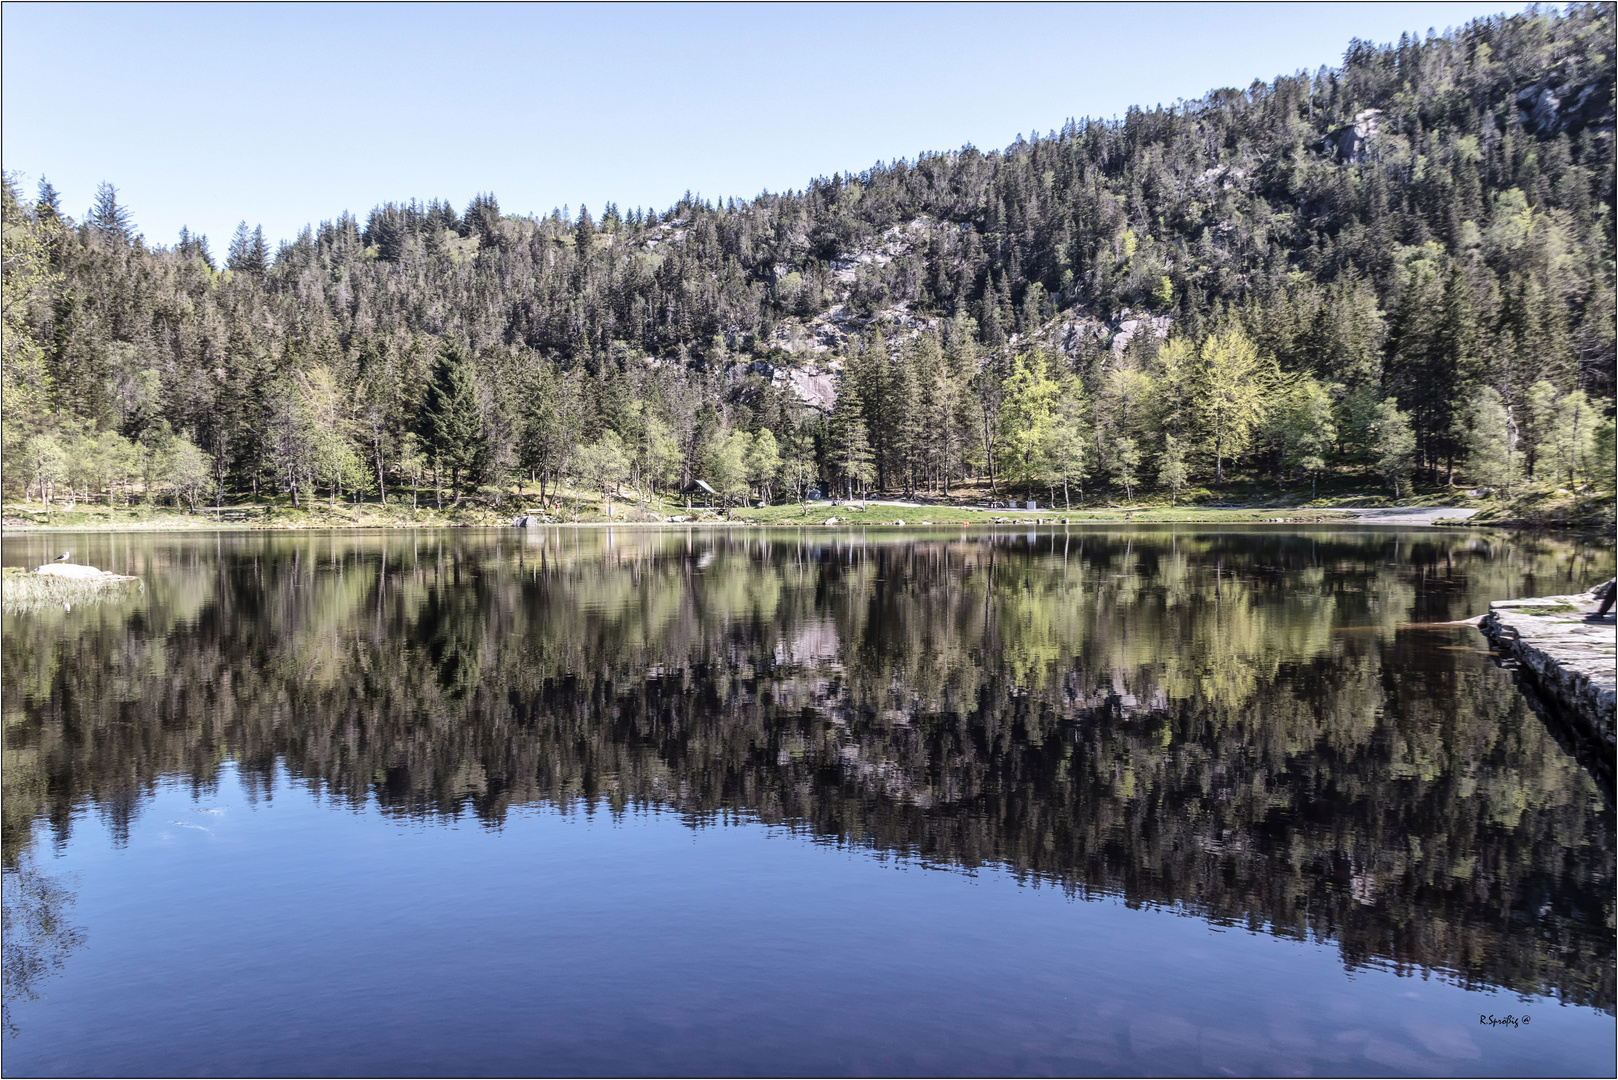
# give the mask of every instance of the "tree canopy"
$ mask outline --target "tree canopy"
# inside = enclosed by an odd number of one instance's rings
[[[413,474],[408,453],[426,448],[426,472],[454,495],[523,478],[553,485],[610,429],[628,454],[633,481],[686,482],[727,457],[713,449],[736,431],[807,449],[819,479],[910,493],[978,478],[1053,491],[1088,478],[1127,491],[1160,475],[1220,483],[1231,468],[1301,485],[1337,468],[1386,482],[1390,400],[1410,433],[1395,473],[1426,483],[1479,482],[1510,454],[1527,478],[1595,476],[1614,389],[1613,6],[1589,4],[1475,20],[1454,31],[1383,45],[1352,41],[1341,64],[1103,120],[1076,120],[992,152],[969,146],[813,180],[801,190],[718,204],[687,196],[671,207],[517,216],[481,192],[460,211],[443,199],[380,204],[361,219],[345,212],[274,246],[244,219],[218,266],[205,239],[183,230],[173,246],[149,242],[110,183],[77,223],[45,180],[32,200],[5,178],[4,480],[11,496],[45,490],[29,440],[48,436],[73,459],[84,432],[151,447],[165,429],[209,458],[215,495],[322,488],[380,498]],[[317,368],[334,387],[322,455],[298,419]],[[1505,449],[1479,448],[1471,422],[1488,390],[1504,412]],[[1022,378],[1040,367],[1062,390],[1031,414]],[[784,454],[770,477],[743,461],[749,494],[787,491]],[[854,388],[859,403],[850,418],[815,380]],[[1302,405],[1287,388],[1314,379]],[[1059,402],[1082,393],[1083,416]]]

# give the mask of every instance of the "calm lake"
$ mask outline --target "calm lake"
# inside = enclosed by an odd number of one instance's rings
[[[1082,1074],[1611,1076],[1614,1066],[1615,841],[1611,801],[1493,660],[1476,629],[1425,625],[1483,613],[1490,599],[1579,591],[1613,574],[1612,549],[1483,531],[1062,526],[1012,531],[554,529],[299,533],[7,535],[4,565],[36,565],[71,547],[76,561],[141,576],[144,587],[108,604],[3,616],[6,1075]]]

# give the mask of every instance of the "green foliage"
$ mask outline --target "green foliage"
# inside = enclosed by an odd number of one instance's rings
[[[450,471],[456,506],[461,502],[461,482],[478,483],[488,459],[483,418],[472,367],[464,352],[452,343],[447,343],[440,351],[425,401],[422,435],[431,453],[442,468]]]
[[[616,493],[622,484],[629,480],[631,473],[631,462],[621,439],[616,432],[610,430],[603,433],[599,440],[577,447],[574,459],[578,475],[604,495]]]
[[[830,446],[828,456],[833,474],[842,481],[850,498],[856,490],[863,492],[876,475],[859,393],[846,369],[839,377],[837,401],[828,423]]]
[[[1082,500],[1084,479],[1088,474],[1086,448],[1089,436],[1087,417],[1087,404],[1082,383],[1076,376],[1068,375],[1058,385],[1054,405],[1040,456],[1046,470],[1045,481],[1050,488],[1062,487],[1064,507],[1071,507],[1071,489],[1077,489]]]
[[[1055,402],[1059,385],[1050,377],[1046,356],[1036,353],[1015,357],[1004,383],[1000,419],[1001,437],[999,442],[1001,475],[1009,484],[1030,486],[1038,483],[1046,473],[1045,451],[1051,438]]]
[[[1510,494],[1518,473],[1518,456],[1514,450],[1509,416],[1497,391],[1485,386],[1477,391],[1466,416],[1465,443],[1467,473],[1479,484]]]
[[[1158,477],[1158,485],[1171,493],[1171,506],[1176,504],[1179,491],[1187,485],[1188,473],[1184,447],[1173,434],[1164,434],[1164,449],[1160,462]]]
[[[1374,443],[1379,470],[1397,499],[1408,486],[1408,480],[1415,467],[1415,438],[1407,414],[1398,408],[1396,398],[1387,398],[1379,407],[1373,430]]]
[[[1276,473],[1279,479],[1285,479],[1293,469],[1299,469],[1310,476],[1312,485],[1321,471],[1327,467],[1328,457],[1338,438],[1332,391],[1341,388],[1323,385],[1312,375],[1307,373],[1292,381],[1268,418],[1268,437],[1276,449],[1277,459]]]
[[[1138,474],[1141,458],[1135,440],[1127,436],[1120,439],[1115,443],[1110,471],[1114,481],[1117,485],[1124,488],[1127,500],[1133,502],[1133,487],[1138,481]]]
[[[723,206],[687,196],[666,210],[513,216],[482,192],[459,213],[440,199],[338,214],[276,247],[244,220],[217,267],[206,240],[184,231],[172,247],[148,242],[110,184],[82,224],[67,218],[48,183],[30,204],[5,177],[0,469],[10,498],[38,488],[23,450],[36,434],[63,448],[66,497],[155,494],[162,432],[183,433],[215,463],[214,496],[376,493],[430,476],[435,490],[535,482],[553,497],[576,449],[615,431],[642,492],[692,480],[717,431],[743,430],[813,449],[816,473],[841,487],[945,494],[970,478],[1052,490],[1117,476],[1117,447],[1132,438],[1151,476],[1171,434],[1185,450],[1187,474],[1265,473],[1277,486],[1382,477],[1379,409],[1393,397],[1414,438],[1405,481],[1478,483],[1467,419],[1482,387],[1500,396],[1528,476],[1603,474],[1610,460],[1585,439],[1613,409],[1615,329],[1611,5],[1580,5],[1484,19],[1396,47],[1354,42],[1341,66],[1102,121],[1079,121],[997,151],[930,153]],[[114,432],[137,447],[135,481],[76,454],[82,432]],[[807,408],[790,389],[839,368],[839,403],[828,410],[822,382]],[[1525,109],[1522,90],[1555,85],[1559,105]],[[750,483],[767,496],[781,477],[754,468]],[[421,439],[426,469],[407,467],[409,436]],[[1353,137],[1354,122],[1378,109],[1376,133]],[[1028,383],[1035,356],[1057,395]],[[1083,417],[1063,413],[1059,400],[1082,391]],[[1598,419],[1565,405],[1577,391]],[[307,393],[322,370],[332,394]],[[1132,323],[1127,349],[1107,339]]]
[[[1196,418],[1207,450],[1214,458],[1216,482],[1224,483],[1224,462],[1245,452],[1256,429],[1265,417],[1275,379],[1272,365],[1261,357],[1251,339],[1238,327],[1230,327],[1211,335],[1203,341],[1198,356],[1195,397]]]
[[[191,510],[196,511],[198,498],[207,490],[213,475],[213,463],[203,451],[187,439],[179,438],[174,444],[169,454],[166,478],[179,497],[183,497]]]
[[[733,431],[715,438],[711,443],[704,462],[704,476],[725,502],[727,506],[746,502],[749,491],[749,461],[753,441],[745,431]]]
[[[746,455],[746,476],[749,483],[760,491],[762,498],[767,502],[771,501],[771,490],[775,479],[781,468],[782,461],[775,436],[769,429],[765,427],[752,439]]]

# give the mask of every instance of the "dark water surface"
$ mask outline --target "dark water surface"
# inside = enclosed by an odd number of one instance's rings
[[[1176,527],[997,533],[573,530],[6,536],[5,565],[37,564],[70,546],[79,561],[142,576],[144,590],[108,604],[3,617],[6,1075],[953,1074],[1612,1075],[1614,1064],[1614,825],[1610,803],[1467,628],[1421,626],[1481,613],[1492,598],[1576,591],[1612,574],[1613,551],[1551,540],[1452,531],[1204,530]]]

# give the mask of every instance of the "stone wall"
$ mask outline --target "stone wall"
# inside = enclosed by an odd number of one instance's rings
[[[1584,594],[1496,601],[1479,626],[1494,646],[1518,661],[1519,671],[1532,682],[1540,695],[1611,768],[1615,748],[1614,719],[1618,696],[1615,692],[1615,644],[1618,640],[1618,629],[1611,614],[1597,621],[1591,618],[1599,603],[1594,590]]]

